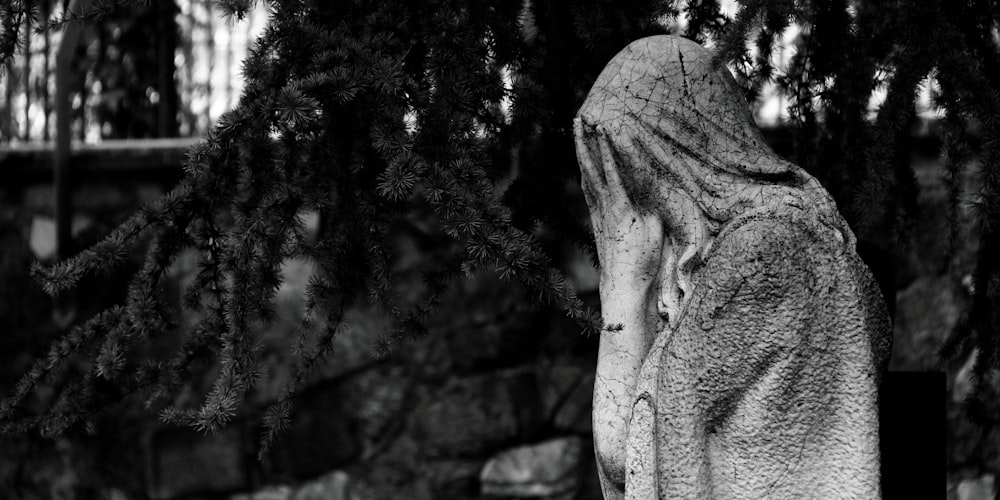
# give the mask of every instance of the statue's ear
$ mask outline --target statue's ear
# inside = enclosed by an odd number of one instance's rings
[[[663,244],[660,270],[658,275],[659,285],[657,304],[657,310],[661,319],[673,325],[674,318],[679,314],[680,297],[676,279],[677,263],[676,250],[670,238],[666,238]]]
[[[657,303],[657,309],[661,318],[668,322],[671,327],[676,327],[684,306],[692,294],[692,288],[690,280],[690,274],[696,262],[697,248],[694,244],[685,248],[675,246],[669,241],[664,243],[662,261],[659,277],[659,297]]]

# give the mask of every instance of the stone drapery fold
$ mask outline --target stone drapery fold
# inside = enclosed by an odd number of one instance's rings
[[[679,276],[661,272],[660,287],[677,288],[676,283],[689,284],[669,322],[657,335],[649,352],[633,353],[643,361],[635,384],[622,464],[597,454],[606,499],[880,498],[877,393],[880,371],[888,359],[891,337],[885,302],[869,271],[855,251],[856,238],[819,182],[799,167],[778,157],[764,141],[729,71],[714,64],[711,53],[694,42],[666,35],[635,41],[611,60],[599,77],[577,116],[577,150],[594,164],[611,166],[619,173],[632,207],[644,213],[664,213],[664,220],[680,221],[694,237],[677,249],[666,245],[664,258]],[[584,183],[589,203],[602,194],[599,180]],[[691,198],[692,205],[669,204],[671,195]],[[690,206],[692,213],[672,214],[668,211]],[[604,421],[595,414],[595,437]]]

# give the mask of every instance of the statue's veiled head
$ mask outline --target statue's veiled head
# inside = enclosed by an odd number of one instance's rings
[[[760,134],[742,94],[725,66],[715,64],[711,52],[694,42],[682,38],[664,35],[645,38],[632,43],[616,55],[600,74],[578,114],[577,138],[579,151],[601,160],[600,141],[605,141],[612,156],[609,160],[617,166],[632,204],[640,210],[662,212],[665,220],[676,219],[678,207],[698,207],[697,217],[705,227],[708,241],[730,220],[749,211],[779,204],[806,207],[837,228],[846,229],[831,198],[812,176],[773,153]],[[694,203],[669,203],[675,197],[685,197]]]

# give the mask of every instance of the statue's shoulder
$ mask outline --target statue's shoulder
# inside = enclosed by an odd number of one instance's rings
[[[837,238],[835,231],[819,222],[818,218],[808,210],[793,206],[779,205],[748,213],[732,221],[721,229],[712,245],[711,253],[714,258],[742,262],[787,264],[789,260],[799,260],[819,254],[825,254],[840,250],[843,240]]]
[[[846,283],[854,279],[848,244],[836,236],[836,231],[823,223],[807,209],[777,207],[778,209],[761,210],[741,218],[720,232],[696,277],[697,311],[692,311],[696,318],[711,323],[723,312],[730,311],[740,317],[757,310],[767,311],[786,301],[794,301],[796,310],[805,311],[809,304],[817,304],[830,299],[817,291],[821,285],[826,292],[836,282]]]
[[[714,331],[716,336],[725,337],[724,331],[740,337],[749,328],[755,331],[771,331],[776,342],[794,342],[802,332],[797,326],[841,291],[830,288],[835,282],[846,283],[851,274],[842,243],[833,236],[833,230],[819,222],[806,211],[765,210],[742,219],[720,233],[696,278],[695,294],[689,314],[690,327]]]

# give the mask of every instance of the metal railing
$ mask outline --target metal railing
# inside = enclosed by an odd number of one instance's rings
[[[127,9],[98,26],[83,26],[80,43],[74,44],[68,61],[70,74],[70,132],[74,140],[92,144],[110,138],[184,136],[202,136],[218,117],[236,103],[243,86],[241,64],[265,23],[267,14],[262,1],[242,22],[224,18],[213,0],[157,0],[147,8],[173,13],[172,23],[156,21],[154,26],[138,26]],[[20,52],[0,71],[0,144],[53,141],[56,134],[56,80],[58,52],[62,39],[70,29],[46,30],[40,33],[31,32],[22,39]],[[109,83],[117,72],[129,77],[128,69],[140,63],[136,54],[156,52],[162,30],[175,28],[177,32],[176,47],[160,58],[156,84],[129,91],[145,94],[124,99],[123,94],[134,82]],[[111,135],[108,124],[109,111],[121,111],[114,107],[123,103],[134,107],[137,102],[147,113],[158,114],[167,120],[168,125]],[[39,13],[40,21],[59,18],[61,10]],[[176,91],[177,100],[170,104],[163,91]],[[135,50],[121,58],[121,47]],[[131,39],[120,39],[131,31]]]

